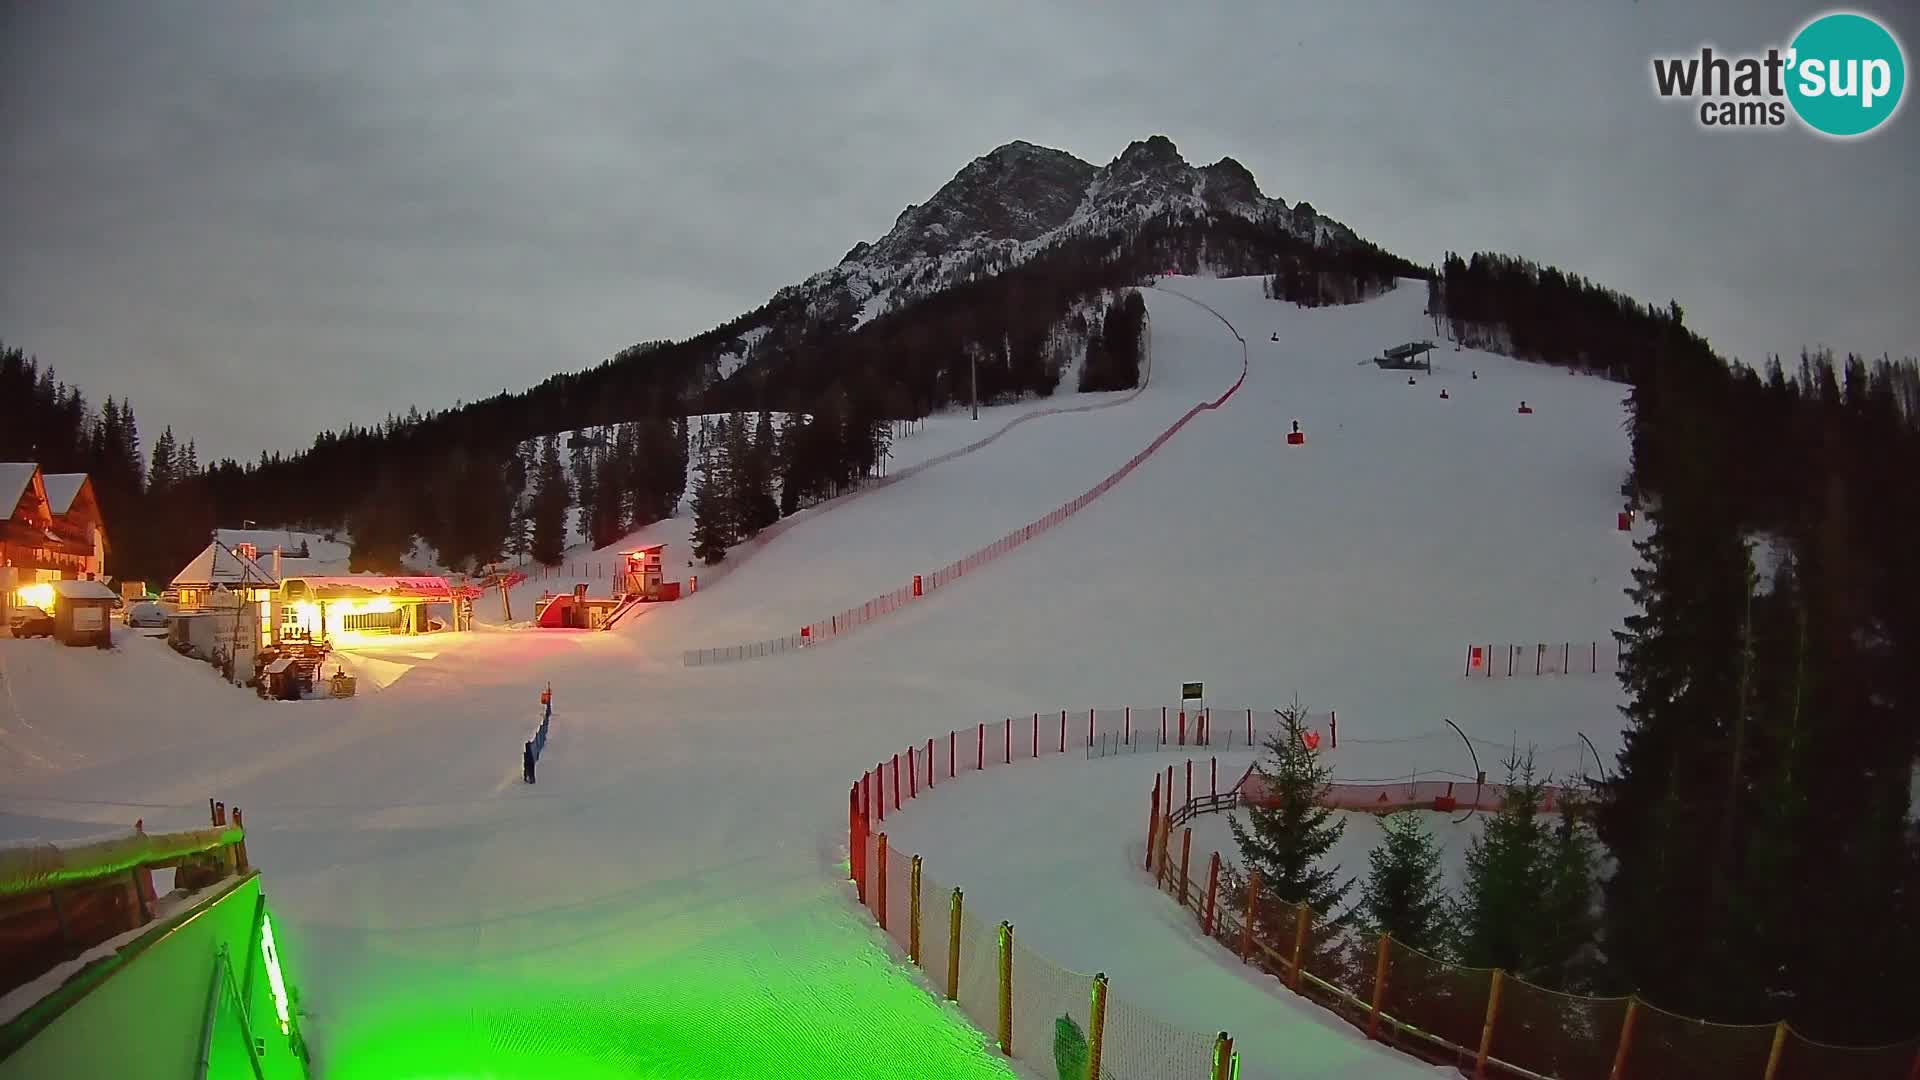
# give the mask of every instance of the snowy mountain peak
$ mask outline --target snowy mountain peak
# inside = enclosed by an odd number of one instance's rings
[[[1229,218],[1273,222],[1314,243],[1335,245],[1355,239],[1346,227],[1262,194],[1250,170],[1230,157],[1200,168],[1188,163],[1168,136],[1156,135],[1131,143],[1105,167],[1097,167],[1066,152],[1016,139],[966,164],[925,203],[906,206],[884,237],[854,245],[837,265],[780,294],[781,298],[804,295],[811,315],[869,320],[890,308],[972,278],[997,274],[1070,237],[1114,235],[1158,216],[1201,222]]]

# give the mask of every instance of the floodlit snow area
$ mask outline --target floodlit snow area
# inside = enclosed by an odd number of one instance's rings
[[[848,787],[865,768],[927,738],[1015,714],[1177,700],[1181,681],[1204,681],[1208,699],[1338,710],[1342,779],[1498,769],[1503,745],[1538,743],[1544,770],[1577,772],[1579,732],[1608,757],[1617,746],[1619,689],[1611,675],[1464,678],[1468,642],[1603,642],[1625,613],[1631,537],[1613,528],[1626,461],[1620,386],[1442,345],[1432,375],[1382,371],[1363,361],[1395,343],[1434,335],[1417,283],[1358,307],[1306,310],[1263,299],[1258,280],[1175,279],[1151,291],[1153,379],[1144,393],[1111,408],[1032,418],[978,449],[812,513],[699,593],[598,633],[492,628],[355,649],[362,691],[352,699],[264,702],[124,627],[112,652],[0,639],[0,840],[67,837],[145,818],[149,831],[200,824],[210,795],[240,807],[325,1077],[954,1077],[1011,1075],[957,1010],[929,993],[856,905],[844,873]],[[1246,1077],[1431,1075],[1220,955],[1136,871],[1153,771],[1177,754],[1089,760],[1073,753],[965,779],[905,809],[896,826],[941,881],[966,888],[970,914],[1015,922],[1021,946],[1079,970],[1108,972],[1116,999],[1164,1008],[1169,1023],[1236,1036]],[[1241,374],[1242,345],[1216,317],[1172,289],[1217,308],[1247,338],[1247,381],[1221,409],[1201,413],[1121,483],[1042,537],[856,633],[788,656],[702,668],[683,667],[682,649],[784,633],[932,570],[1080,495]],[[1072,396],[934,421],[896,450],[937,457],[1036,409],[1089,403]],[[539,690],[554,687],[552,727],[534,786],[521,782],[521,748],[540,722]],[[1478,740],[1471,755],[1444,717]],[[1285,445],[1294,418],[1307,442]]]

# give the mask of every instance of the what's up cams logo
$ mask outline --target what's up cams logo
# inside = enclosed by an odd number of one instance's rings
[[[1904,53],[1894,34],[1875,18],[1849,11],[1836,11],[1818,16],[1797,30],[1786,49],[1774,46],[1759,54],[1729,55],[1703,45],[1697,55],[1655,57],[1652,61],[1653,87],[1660,98],[1697,102],[1697,123],[1709,129],[1785,127],[1794,119],[1821,136],[1842,139],[1863,136],[1885,127],[1900,109],[1905,83]]]

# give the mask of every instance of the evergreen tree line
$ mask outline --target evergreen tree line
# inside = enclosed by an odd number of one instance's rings
[[[1318,307],[1360,303],[1391,290],[1400,273],[1396,268],[1371,264],[1363,260],[1353,266],[1341,265],[1356,260],[1343,253],[1324,260],[1312,260],[1297,256],[1284,257],[1278,270],[1263,279],[1263,296],[1307,307]]]
[[[168,428],[154,444],[151,467],[144,458],[133,404],[110,396],[96,412],[79,389],[60,382],[52,365],[41,368],[37,359],[0,342],[0,461],[37,462],[45,473],[88,472],[102,516],[110,530],[106,571],[111,576],[148,577],[157,554],[170,550],[167,539],[172,523],[158,521],[152,530],[124,528],[125,522],[153,520],[154,502],[178,489],[191,489],[187,501],[203,498],[205,479],[192,441],[182,447]],[[169,578],[178,565],[165,571]]]
[[[1146,332],[1147,308],[1138,291],[1128,290],[1122,299],[1107,307],[1097,333],[1090,326],[1086,332],[1087,351],[1080,373],[1078,388],[1082,393],[1131,389],[1138,386]]]
[[[1605,884],[1596,986],[1640,992],[1663,1007],[1727,1023],[1788,1019],[1813,1039],[1858,1044],[1898,1040],[1920,1032],[1920,997],[1887,990],[1920,960],[1920,841],[1910,804],[1920,750],[1920,494],[1920,371],[1912,362],[1803,354],[1793,371],[1773,357],[1760,370],[1724,361],[1684,325],[1680,307],[1648,308],[1553,269],[1484,254],[1465,263],[1451,255],[1430,299],[1465,341],[1492,340],[1517,356],[1580,367],[1627,381],[1632,469],[1621,491],[1644,509],[1650,529],[1630,593],[1638,608],[1620,633],[1628,705],[1618,766],[1598,789],[1594,823],[1615,864]]]
[[[776,429],[770,413],[761,411],[756,425],[746,413],[722,416],[714,437],[703,445],[700,477],[693,489],[693,554],[709,566],[724,560],[728,548],[751,538],[782,517],[853,488],[874,474],[889,452],[892,426],[885,416],[861,412],[839,397],[829,397],[818,414],[792,414]]]
[[[547,436],[506,452],[455,447],[409,471],[387,470],[346,519],[353,543],[352,569],[396,570],[417,539],[431,545],[443,566],[470,571],[509,557],[557,566],[569,541],[569,513],[574,515],[574,531],[601,548],[634,530],[673,514],[685,490],[687,467],[685,421],[646,420],[575,433],[568,448],[572,475],[562,463],[562,436]]]

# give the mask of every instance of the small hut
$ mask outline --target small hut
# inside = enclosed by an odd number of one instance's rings
[[[72,646],[92,645],[105,647],[111,644],[111,610],[118,597],[114,591],[99,581],[87,580],[61,580],[49,583],[54,596],[54,636],[63,643]]]

